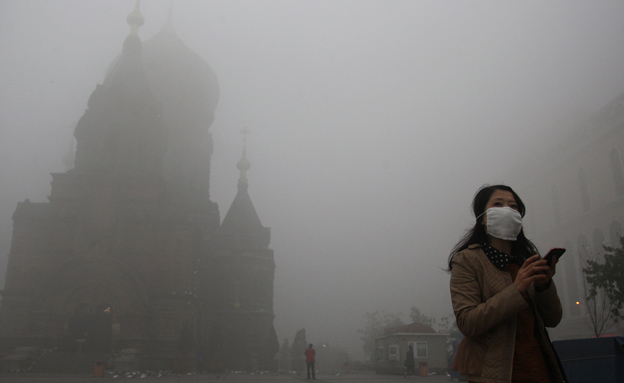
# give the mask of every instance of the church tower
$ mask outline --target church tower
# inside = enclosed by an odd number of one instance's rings
[[[98,358],[127,348],[138,349],[144,356],[137,367],[145,369],[174,369],[179,371],[235,369],[242,361],[250,368],[271,369],[277,348],[272,309],[274,264],[269,229],[262,227],[247,193],[245,170],[241,170],[238,195],[221,225],[217,206],[209,197],[210,158],[213,144],[209,131],[219,94],[216,76],[206,62],[181,42],[174,29],[170,18],[161,32],[143,44],[137,31],[143,22],[138,2],[127,20],[131,28],[120,55],[112,63],[101,85],[97,85],[74,132],[77,143],[74,167],[65,173],[52,174],[51,194],[47,203],[20,202],[13,216],[14,229],[0,311],[0,351],[7,352],[20,346],[58,347],[58,353],[98,353]]]
[[[275,265],[273,251],[269,249],[270,229],[262,225],[248,192],[248,180],[246,175],[251,166],[246,156],[246,136],[248,132],[246,127],[243,131],[245,138],[242,157],[237,166],[240,172],[238,183],[238,191],[222,223],[214,238],[212,252],[212,267],[206,270],[207,274],[202,280],[207,282],[203,287],[208,294],[210,307],[216,309],[214,317],[221,332],[213,335],[212,344],[229,344],[228,349],[216,352],[222,352],[227,360],[238,360],[232,369],[249,371],[277,369],[273,357],[278,351],[279,346],[273,325],[273,286]]]

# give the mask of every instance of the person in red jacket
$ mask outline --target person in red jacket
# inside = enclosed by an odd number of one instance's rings
[[[306,359],[307,375],[307,379],[309,380],[311,375],[313,380],[315,380],[315,349],[313,348],[313,344],[309,344],[308,348],[305,350],[304,354]]]

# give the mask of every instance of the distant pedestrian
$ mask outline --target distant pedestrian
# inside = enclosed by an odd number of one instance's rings
[[[415,361],[414,356],[413,345],[410,344],[406,353],[405,362],[404,360],[404,365],[406,368],[404,375],[406,378],[408,375],[413,376],[415,373]]]
[[[307,376],[308,381],[312,375],[312,380],[315,380],[315,349],[313,348],[313,344],[309,344],[308,348],[305,350],[304,354],[306,358]]]

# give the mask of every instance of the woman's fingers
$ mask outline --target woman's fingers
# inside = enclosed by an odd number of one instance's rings
[[[536,254],[526,259],[517,274],[515,282],[514,282],[521,292],[525,292],[532,282],[543,282],[548,280],[551,277],[547,274],[550,268],[546,263],[546,261],[541,260],[540,256]]]

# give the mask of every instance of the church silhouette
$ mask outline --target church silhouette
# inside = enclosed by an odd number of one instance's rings
[[[240,174],[237,195],[221,223],[217,204],[210,200],[210,163],[213,145],[210,129],[219,97],[218,79],[208,64],[182,42],[175,32],[170,16],[162,31],[143,43],[137,33],[143,21],[138,4],[127,19],[132,29],[123,44],[122,53],[113,61],[101,85],[97,85],[88,100],[88,107],[75,127],[76,151],[73,167],[64,173],[53,174],[49,202],[20,202],[13,215],[14,229],[0,311],[0,352],[8,355],[21,347],[49,351],[35,364],[21,366],[37,371],[92,369],[95,361],[104,361],[119,369],[192,371],[257,370],[276,370],[277,337],[274,329],[273,288],[275,266],[269,228],[263,227],[248,193],[246,143],[238,167]]]

